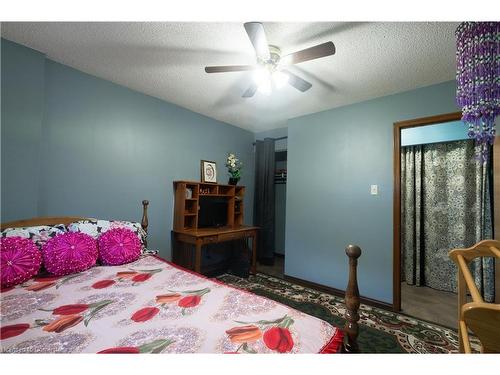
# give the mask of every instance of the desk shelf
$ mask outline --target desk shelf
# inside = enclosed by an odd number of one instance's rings
[[[174,211],[173,230],[188,231],[197,230],[199,223],[200,197],[208,197],[225,198],[227,201],[227,218],[226,227],[233,228],[243,225],[243,217],[244,211],[243,202],[245,191],[245,186],[240,186],[204,183],[188,181],[174,181]]]
[[[200,194],[200,196],[206,196],[221,197],[229,197],[227,196],[231,197],[230,195],[224,194]]]

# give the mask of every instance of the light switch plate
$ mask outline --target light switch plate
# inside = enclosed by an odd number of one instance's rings
[[[378,195],[378,185],[371,185],[370,191],[371,195]]]

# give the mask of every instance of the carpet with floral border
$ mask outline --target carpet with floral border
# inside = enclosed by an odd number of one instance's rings
[[[360,330],[358,341],[361,352],[366,353],[458,353],[458,340],[457,331],[452,329],[402,314],[367,305],[362,303],[359,310],[360,318]],[[259,273],[246,279],[228,274],[219,275],[217,279],[235,287],[244,289],[279,302],[306,313],[317,317],[339,327],[343,327],[345,321],[344,319],[345,305],[342,298],[310,288],[295,284],[282,279]],[[479,351],[480,346],[478,340],[473,338],[472,346],[474,351]]]

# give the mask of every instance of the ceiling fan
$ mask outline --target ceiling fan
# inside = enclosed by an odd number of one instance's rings
[[[245,71],[254,71],[254,81],[248,89],[242,95],[245,99],[253,96],[257,90],[266,94],[270,94],[273,87],[280,88],[288,83],[299,91],[304,92],[311,88],[312,84],[287,70],[286,67],[303,62],[332,55],[335,53],[335,46],[331,41],[289,54],[282,57],[280,48],[276,46],[268,44],[263,25],[259,22],[248,22],[243,25],[255,50],[257,59],[257,65],[251,65],[208,66],[204,68],[206,73],[215,73]]]

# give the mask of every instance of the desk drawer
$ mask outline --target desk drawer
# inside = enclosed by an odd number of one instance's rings
[[[212,236],[203,237],[203,243],[205,244],[210,243],[214,243],[218,242],[218,236],[216,235]]]
[[[219,241],[228,241],[246,238],[249,235],[245,232],[239,232],[235,233],[227,233],[221,234],[217,237],[219,237]]]

